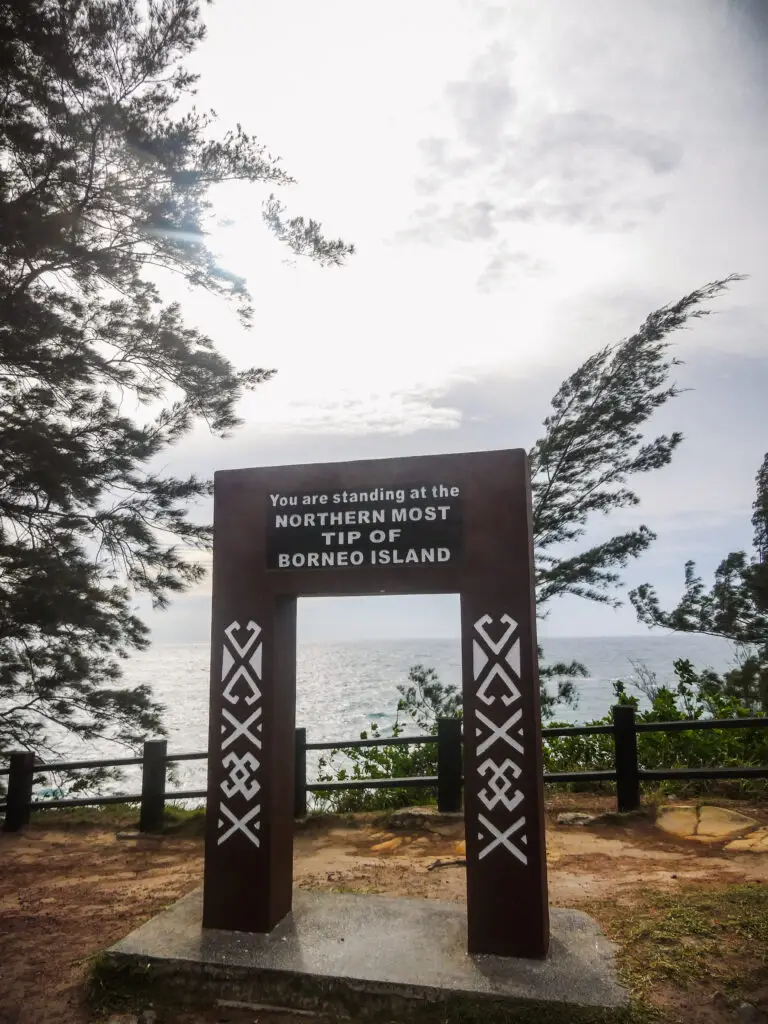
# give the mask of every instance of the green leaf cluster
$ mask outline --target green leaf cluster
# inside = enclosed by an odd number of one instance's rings
[[[684,437],[680,431],[648,437],[646,427],[655,412],[682,392],[671,376],[680,363],[671,350],[673,334],[713,311],[704,305],[724,292],[730,284],[743,279],[743,275],[734,274],[709,283],[650,313],[634,334],[616,344],[605,346],[582,363],[557,389],[544,422],[544,433],[530,450],[537,613],[546,618],[548,602],[569,595],[615,607],[620,605],[621,572],[631,561],[646,552],[656,535],[644,524],[582,548],[583,538],[601,519],[640,502],[632,480],[668,465]],[[547,665],[540,650],[541,705],[545,717],[553,713],[557,705],[576,705],[578,678],[588,675],[586,667],[577,662]]]
[[[338,266],[353,249],[342,241],[326,239],[317,222],[288,214],[273,192],[293,181],[261,143],[239,126],[217,138],[215,115],[192,107],[196,79],[184,62],[206,34],[197,0],[27,0],[0,6],[0,60],[4,71],[0,102],[0,753],[23,747],[50,759],[67,737],[111,740],[134,747],[148,734],[163,732],[162,709],[147,686],[125,687],[120,682],[120,660],[148,644],[148,631],[136,612],[137,596],[145,594],[160,608],[204,575],[195,553],[211,546],[211,526],[194,518],[194,504],[211,493],[209,481],[172,473],[173,447],[198,424],[225,437],[239,424],[237,409],[241,397],[271,376],[270,368],[234,366],[209,336],[185,323],[181,305],[163,300],[162,286],[171,276],[234,303],[246,327],[253,313],[245,281],[219,267],[208,243],[212,187],[231,181],[251,182],[265,190],[263,220],[293,254]]]
[[[648,438],[643,431],[652,414],[681,392],[670,376],[681,361],[671,354],[670,335],[712,312],[702,304],[720,295],[731,283],[744,278],[734,273],[721,280],[714,281],[651,313],[632,336],[596,352],[560,385],[552,400],[552,410],[544,421],[545,433],[530,450],[533,496],[533,521],[538,607],[561,595],[569,594],[614,606],[621,602],[612,594],[620,582],[620,570],[646,550],[656,536],[644,525],[572,554],[568,546],[582,538],[591,519],[639,504],[639,497],[630,484],[632,478],[667,466],[684,436],[680,431]]]
[[[644,732],[638,734],[638,764],[645,769],[701,768],[708,767],[759,767],[768,763],[768,728],[712,729],[671,732]],[[643,688],[650,701],[650,707],[640,710],[638,697],[628,694],[625,684],[620,681],[614,684],[616,702],[637,708],[637,722],[670,722],[688,720],[749,718],[756,715],[737,695],[724,694],[719,676],[711,670],[696,671],[690,661],[680,658],[674,662],[675,682],[668,686],[658,685],[651,675]],[[614,741],[610,734],[545,738],[543,748],[545,772],[559,772],[609,770],[614,767]],[[735,795],[765,793],[768,789],[764,780],[703,780],[694,782],[666,782],[656,788],[681,794],[720,793]],[[592,725],[610,725],[613,719],[609,715],[585,724]],[[595,785],[565,784],[570,788],[593,789]],[[564,726],[568,723],[550,723]]]
[[[688,660],[680,659],[674,662],[675,682],[667,687],[658,684],[652,674],[642,670],[639,687],[649,699],[650,706],[640,710],[638,696],[628,694],[626,684],[618,680],[614,685],[616,703],[630,705],[636,708],[638,722],[667,722],[708,719],[752,718],[755,712],[737,696],[723,693],[720,677],[710,670],[697,672]],[[768,763],[768,728],[687,730],[678,732],[638,733],[638,763],[644,769],[723,767],[760,767]],[[438,767],[434,744],[336,750],[321,763],[320,781],[435,775]],[[401,736],[410,722],[426,735],[436,735],[438,718],[460,715],[458,690],[440,683],[434,671],[418,665],[411,670],[408,686],[402,687],[393,736]],[[544,772],[553,773],[613,770],[615,766],[614,736],[607,734],[548,737],[545,732],[543,742]],[[391,789],[338,792],[319,802],[339,812],[394,808],[434,802],[434,790]],[[680,795],[715,793],[736,796],[768,793],[766,780],[703,780],[694,782],[666,782],[650,787],[661,792],[673,791]],[[614,783],[555,783],[571,791],[613,791]],[[374,724],[360,736],[364,739],[381,737],[378,727]],[[596,726],[612,725],[611,714],[585,724]],[[551,728],[568,727],[568,722],[548,722]]]
[[[437,771],[436,744],[415,744],[411,745],[389,745],[367,748],[342,748],[319,760],[318,781],[323,782],[351,780],[434,776]],[[461,696],[456,687],[441,683],[434,669],[416,665],[409,672],[408,684],[397,687],[400,694],[391,735],[396,738],[410,734],[436,736],[438,718],[461,717]],[[341,791],[315,800],[319,804],[340,812],[384,809],[434,803],[434,790],[408,787],[382,790],[359,790]],[[360,733],[360,739],[383,739],[376,722]]]
[[[653,587],[646,584],[631,592],[630,598],[642,623],[679,632],[708,634],[732,641],[740,652],[740,665],[720,677],[711,677],[709,685],[725,697],[737,699],[750,709],[768,711],[768,454],[766,454],[756,477],[756,497],[753,505],[754,553],[751,557],[743,551],[730,553],[718,565],[711,588],[707,589],[702,579],[696,575],[695,563],[689,560],[685,566],[685,588],[681,600],[672,611],[664,612]]]

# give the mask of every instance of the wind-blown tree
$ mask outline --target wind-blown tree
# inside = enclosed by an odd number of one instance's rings
[[[538,612],[546,614],[546,603],[565,594],[616,607],[623,603],[618,593],[622,570],[649,547],[656,535],[645,525],[616,534],[600,544],[573,551],[592,522],[617,510],[638,505],[639,499],[632,485],[633,478],[668,465],[684,436],[680,431],[648,438],[643,431],[655,411],[681,393],[671,375],[680,362],[671,352],[671,334],[712,311],[702,305],[721,294],[731,283],[744,277],[734,274],[710,283],[649,314],[635,334],[595,353],[561,384],[551,401],[552,411],[544,421],[545,432],[530,451],[533,498],[533,525]],[[543,709],[549,713],[557,703],[574,700],[574,678],[588,674],[583,665],[573,663],[541,666]],[[545,688],[548,682],[556,682],[556,695]]]
[[[671,376],[680,361],[671,352],[671,334],[710,312],[703,304],[721,294],[740,274],[708,284],[650,314],[635,334],[594,354],[560,385],[551,401],[552,411],[544,421],[544,434],[529,451],[532,475],[534,552],[538,612],[545,615],[547,603],[565,594],[618,607],[622,570],[649,547],[656,535],[645,525],[616,534],[595,546],[577,546],[596,518],[639,503],[632,479],[669,464],[684,435],[680,432],[647,437],[644,429],[655,411],[681,393]],[[754,519],[756,544],[763,560],[748,567],[745,556],[740,555],[740,583],[729,590],[727,633],[722,621],[719,635],[733,635],[734,623],[739,622],[743,640],[765,635],[768,583],[765,559],[768,548],[768,456],[759,474]],[[353,749],[336,751],[321,763],[321,780],[434,774],[435,751],[401,746],[382,746],[373,751]],[[417,664],[411,668],[407,684],[401,686],[393,735],[403,734],[403,717],[422,732],[436,732],[438,718],[462,715],[462,694],[456,686],[442,683],[434,669]],[[576,702],[575,678],[589,674],[579,662],[545,665],[539,650],[542,716],[551,717],[557,704]],[[710,672],[698,677],[687,662],[676,663],[680,691],[697,700],[697,716],[705,704],[723,714],[727,709]],[[410,789],[380,791],[354,791],[330,798],[333,808],[343,811],[405,805],[414,798]],[[682,629],[689,620],[701,627],[712,606],[703,602],[703,587],[695,592],[697,604],[686,610],[689,618],[661,613],[650,588],[640,588],[649,611],[645,620]],[[563,740],[547,747],[551,770],[574,768],[572,745]],[[646,689],[674,716],[675,694],[657,687],[654,679],[646,675]],[[576,757],[595,756],[591,768],[604,767],[604,744],[596,742],[589,751],[582,744]],[[638,591],[629,595],[638,608]],[[619,685],[617,699],[627,699]],[[370,734],[380,735],[374,723]]]
[[[768,454],[766,454],[756,477],[756,498],[753,505],[754,553],[751,557],[743,551],[729,553],[715,570],[713,586],[708,590],[696,571],[695,563],[689,560],[685,566],[685,584],[683,596],[677,606],[670,612],[662,610],[656,591],[648,583],[632,591],[629,595],[640,620],[645,624],[680,632],[713,635],[732,641],[742,653],[740,666],[720,676],[708,672],[708,689],[739,699],[749,709],[768,711]]]
[[[671,334],[712,311],[703,305],[723,293],[731,283],[745,278],[734,274],[710,283],[649,314],[636,333],[593,354],[559,386],[551,402],[552,412],[544,419],[544,433],[529,452],[532,473],[534,550],[538,615],[546,616],[548,602],[567,594],[616,607],[622,603],[619,594],[622,570],[649,547],[656,535],[645,525],[616,534],[595,546],[577,548],[589,525],[600,517],[640,503],[632,484],[633,478],[668,465],[684,436],[680,431],[648,438],[644,431],[654,412],[681,393],[671,374],[681,361],[671,353]],[[430,719],[456,713],[456,688],[442,685],[431,670],[415,665],[408,687],[400,687],[400,708],[414,720],[426,714]],[[540,650],[541,703],[545,716],[559,703],[574,703],[576,696],[574,680],[589,673],[580,662],[545,664]]]
[[[235,303],[245,326],[252,315],[245,281],[219,268],[207,242],[211,187],[230,180],[262,184],[264,222],[294,254],[339,266],[353,249],[340,240],[327,239],[315,221],[287,216],[279,199],[267,192],[293,182],[276,159],[240,127],[217,139],[213,115],[176,107],[194,92],[195,80],[183,61],[205,36],[197,0],[29,0],[0,6],[0,417],[0,753],[19,746],[49,755],[66,732],[88,740],[101,737],[133,745],[149,732],[162,731],[162,709],[146,686],[120,686],[120,659],[148,644],[148,630],[134,612],[134,595],[145,592],[159,608],[203,574],[188,551],[209,546],[211,528],[189,520],[189,504],[211,492],[208,481],[159,473],[157,459],[201,421],[219,436],[238,426],[237,400],[272,375],[266,368],[236,369],[205,334],[185,324],[180,305],[164,302],[156,284],[168,273]]]

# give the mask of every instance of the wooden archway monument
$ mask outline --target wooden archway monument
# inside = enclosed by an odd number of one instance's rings
[[[223,471],[215,474],[211,694],[203,927],[269,933],[292,909],[296,644],[296,608],[298,596],[459,593],[461,607],[468,952],[535,958],[546,957],[549,940],[529,470],[524,450]]]

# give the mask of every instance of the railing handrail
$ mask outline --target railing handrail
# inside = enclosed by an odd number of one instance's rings
[[[768,727],[768,716],[758,717],[742,717],[730,719],[697,719],[651,722],[635,722],[634,728],[636,732],[671,732],[708,729],[759,728]],[[332,750],[387,746],[401,746],[437,743],[437,736],[432,735],[375,738],[341,741],[306,742],[305,750]],[[143,757],[136,757],[42,763],[35,765],[35,772],[46,772],[135,765],[143,764]],[[582,735],[614,734],[615,725],[584,725],[582,726],[546,727],[542,728],[542,738]],[[165,755],[165,763],[208,759],[207,750]],[[10,768],[0,768],[0,775],[8,775]]]
[[[636,732],[670,732],[707,729],[752,728],[768,727],[768,716],[760,717],[740,717],[728,719],[706,719],[678,720],[657,722],[653,721],[636,722],[635,727]]]
[[[543,739],[547,736],[555,737],[573,735],[588,735],[611,734],[615,731],[614,725],[586,725],[582,726],[556,727],[543,727],[541,731]]]
[[[652,722],[634,722],[635,732],[671,732],[708,729],[768,728],[768,716],[724,719],[693,719]],[[439,741],[436,735],[401,736],[338,741],[334,740],[305,743],[305,750],[334,750],[389,746],[402,746],[424,744],[435,744]],[[69,770],[139,765],[143,764],[143,756],[57,762],[35,764],[35,771],[40,773]],[[615,732],[615,725],[579,725],[581,726],[543,727],[541,731],[543,739],[567,736],[588,735],[609,735]],[[168,753],[163,757],[166,763],[208,759],[208,751],[195,751],[180,753]],[[10,769],[6,767],[0,767],[0,775],[7,775]]]
[[[437,735],[381,737],[342,741],[307,742],[305,728],[296,728],[294,812],[298,818],[307,814],[306,793],[367,789],[418,788],[437,789],[438,810],[457,811],[461,809],[462,771],[462,720],[439,718]],[[8,794],[0,809],[5,811],[4,830],[15,831],[27,824],[32,810],[127,803],[140,805],[139,831],[148,832],[162,828],[166,800],[206,798],[206,790],[165,791],[168,763],[208,759],[208,751],[168,753],[166,740],[145,741],[143,756],[92,760],[77,760],[36,764],[34,753],[21,751],[11,753],[9,767],[0,769],[0,775],[9,775]],[[640,783],[665,780],[742,779],[768,778],[768,765],[718,767],[645,769],[638,757],[637,733],[670,732],[705,729],[768,728],[768,716],[721,719],[693,719],[653,722],[637,722],[635,706],[626,704],[612,707],[612,725],[557,726],[542,729],[542,739],[583,735],[613,735],[615,765],[607,770],[543,773],[544,783],[615,781],[619,811],[634,810],[640,805]],[[346,779],[307,782],[306,750],[338,750],[422,744],[437,744],[437,775],[402,778]],[[39,773],[142,764],[142,793],[35,800],[33,790],[34,776]]]

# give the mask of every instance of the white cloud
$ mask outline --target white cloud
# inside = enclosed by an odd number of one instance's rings
[[[187,300],[187,308],[239,362],[279,367],[280,379],[244,406],[248,418],[278,430],[405,432],[440,426],[453,430],[461,419],[439,407],[439,394],[454,377],[496,372],[531,376],[552,365],[570,365],[593,348],[634,327],[650,308],[732,268],[760,274],[766,263],[763,242],[767,205],[761,195],[768,159],[750,86],[757,71],[745,26],[718,0],[705,0],[708,17],[691,18],[685,10],[654,0],[629,12],[606,0],[569,4],[467,5],[446,0],[381,8],[374,28],[356,5],[338,0],[322,13],[308,1],[241,3],[211,9],[209,39],[200,53],[200,100],[261,133],[301,182],[287,196],[293,207],[319,217],[358,245],[359,253],[342,272],[285,266],[259,219],[258,192],[238,187],[219,192],[220,212],[233,223],[215,239],[228,267],[247,276],[256,300],[256,329],[247,337],[202,299]],[[738,351],[754,351],[766,308],[761,281],[739,286],[742,327],[732,320],[727,343]],[[695,336],[723,344],[708,323]],[[276,41],[291,38],[291,62]]]
[[[458,409],[437,405],[438,390],[415,387],[409,391],[362,392],[357,388],[342,392],[336,391],[333,398],[321,404],[311,398],[296,400],[293,396],[294,391],[300,388],[300,382],[296,381],[297,388],[292,387],[294,382],[290,377],[280,382],[286,386],[280,391],[271,384],[272,392],[268,399],[266,388],[252,403],[252,410],[248,418],[249,426],[267,425],[273,434],[315,434],[340,435],[384,433],[400,435],[431,429],[454,429],[461,423],[462,415]]]
[[[767,353],[768,134],[764,127],[766,22],[755,19],[757,7],[718,0],[649,0],[632,6],[609,0],[525,0],[500,4],[439,0],[373,6],[346,0],[233,0],[206,10],[211,32],[196,61],[201,74],[198,102],[259,133],[301,183],[284,196],[293,210],[311,215],[358,246],[358,253],[342,271],[287,264],[259,220],[260,193],[237,187],[218,194],[219,214],[234,221],[214,238],[227,268],[248,277],[257,309],[254,330],[246,334],[219,302],[182,292],[186,311],[238,364],[277,367],[279,376],[243,402],[247,428],[224,447],[196,435],[174,453],[186,465],[288,461],[525,445],[534,440],[555,383],[595,349],[634,331],[650,310],[732,270],[753,275],[717,302],[719,312],[675,339],[687,363],[678,375],[683,386],[695,382],[702,401],[680,399],[659,429],[684,429],[688,439],[671,470],[642,482],[639,520],[673,525],[686,517],[701,532],[748,504],[766,428],[755,383]]]

